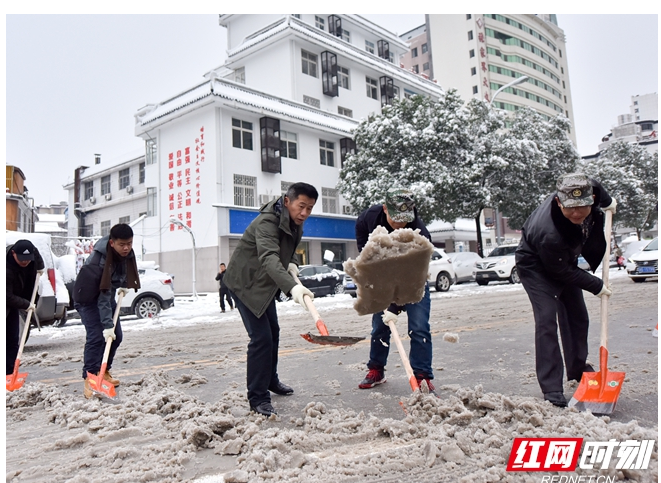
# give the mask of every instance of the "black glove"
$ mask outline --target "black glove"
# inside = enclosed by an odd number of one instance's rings
[[[391,312],[396,315],[398,315],[402,312],[405,311],[405,306],[401,306],[394,303],[391,303],[387,310],[387,311]]]

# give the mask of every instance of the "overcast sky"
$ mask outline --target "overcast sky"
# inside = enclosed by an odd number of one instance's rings
[[[134,113],[145,104],[161,102],[202,81],[205,73],[222,64],[226,56],[226,30],[218,25],[218,15],[6,15],[6,162],[21,168],[26,176],[26,185],[37,206],[68,200],[62,186],[72,181],[74,169],[81,165],[92,165],[95,153],[101,153],[103,161],[111,161],[142,150],[144,145],[134,134]],[[628,113],[632,95],[658,92],[658,15],[558,15],[558,23],[567,36],[567,54],[579,153],[583,155],[594,154],[601,139],[616,124],[618,115]],[[424,15],[362,15],[399,35],[425,22]]]

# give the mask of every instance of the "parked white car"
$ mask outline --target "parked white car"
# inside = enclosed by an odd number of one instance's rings
[[[456,284],[475,281],[476,268],[475,264],[483,260],[476,252],[464,251],[466,252],[451,252],[447,253],[450,258],[456,277]]]
[[[626,268],[628,275],[633,282],[639,283],[643,282],[648,278],[656,278],[658,281],[658,236],[650,242],[640,251],[633,254],[628,258]]]
[[[141,287],[138,291],[130,290],[128,294],[123,298],[120,313],[124,315],[133,314],[140,318],[147,318],[156,317],[162,310],[166,310],[174,306],[174,300],[173,277],[169,274],[158,270],[153,262],[138,262],[138,269]]]
[[[449,290],[451,285],[455,282],[455,272],[450,258],[443,249],[435,248],[432,254],[429,269],[428,280],[435,288],[439,292],[445,292]]]
[[[476,263],[476,281],[478,285],[486,285],[491,281],[502,281],[509,280],[510,283],[521,283],[515,265],[515,254],[518,244],[505,244],[497,247],[486,257],[481,261]]]

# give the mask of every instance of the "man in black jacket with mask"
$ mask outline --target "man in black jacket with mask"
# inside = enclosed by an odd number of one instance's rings
[[[589,318],[582,291],[586,290],[598,296],[611,295],[610,289],[600,279],[577,266],[578,256],[582,254],[594,272],[602,261],[608,241],[604,237],[604,210],[615,212],[616,203],[598,182],[580,173],[571,173],[560,176],[557,182],[557,192],[549,196],[530,216],[523,226],[521,241],[516,251],[516,268],[532,305],[535,322],[535,341],[537,378],[546,400],[559,407],[567,406],[567,401],[563,393],[563,362],[557,335],[558,326],[562,339],[564,358],[568,380],[580,381],[583,372],[594,372],[593,368],[587,364]]]

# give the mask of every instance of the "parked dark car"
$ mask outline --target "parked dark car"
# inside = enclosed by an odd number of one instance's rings
[[[315,297],[320,297],[328,295],[340,294],[344,293],[345,288],[343,283],[344,275],[340,272],[325,265],[303,265],[299,267],[299,279],[304,286],[314,293]],[[289,297],[281,293],[280,301],[288,300]]]

